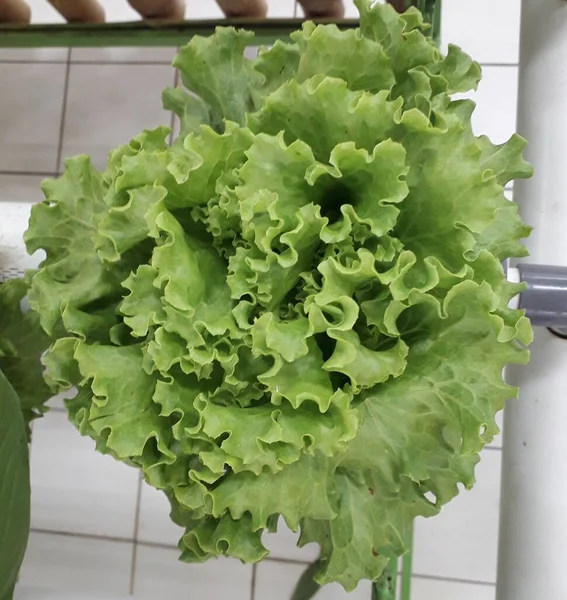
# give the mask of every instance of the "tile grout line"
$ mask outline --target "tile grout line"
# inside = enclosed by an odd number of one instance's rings
[[[483,449],[482,451],[486,450],[491,451],[502,451],[502,447],[500,446],[490,445],[486,445]]]
[[[30,531],[35,533],[68,537],[81,538],[102,541],[106,541],[124,543],[133,543],[132,539],[99,535],[60,531],[32,527]],[[487,587],[493,587],[497,584],[488,581],[432,575],[429,575],[413,572],[412,577],[419,579],[476,585]],[[271,562],[287,564],[308,565],[312,562],[305,560],[299,560],[284,558],[273,558],[269,556],[263,559],[267,562]],[[175,550],[176,546],[158,543],[138,541],[135,544],[145,547]],[[255,586],[255,570],[256,564],[254,564],[252,577]],[[252,595],[251,600],[255,600]]]
[[[482,67],[495,68],[505,68],[514,67],[519,68],[519,63],[495,62],[478,62],[477,60],[478,64]]]
[[[65,125],[66,118],[70,76],[71,60],[70,61],[71,53],[71,48],[69,48],[67,54],[66,68],[62,104],[61,119],[59,131],[59,136],[55,168],[56,172],[60,170],[60,166],[62,155],[64,139]]]
[[[171,61],[163,59],[153,61],[151,60],[140,61],[130,60],[88,60],[78,58],[71,61],[73,65],[91,65],[98,66],[121,65],[131,66],[129,65],[151,66],[155,65],[162,66],[171,66]],[[42,65],[67,64],[67,60],[38,60],[13,59],[9,60],[0,60],[0,64],[21,64]],[[481,67],[494,68],[518,68],[520,63],[514,62],[484,62],[476,61]],[[297,14],[298,7],[297,2],[294,6],[294,18],[299,18]]]
[[[134,595],[136,569],[139,529],[141,505],[141,499],[143,480],[142,473],[140,473],[138,483],[137,490],[136,507],[134,519],[133,542],[131,568],[130,573],[129,594]]]
[[[72,59],[71,62],[74,65],[113,66],[111,65],[126,66],[171,66],[171,61],[161,60],[154,61],[148,60],[146,61],[110,60],[105,61],[101,60],[90,60]],[[42,65],[66,65],[68,61],[64,60],[41,61],[19,60],[0,60],[0,64],[11,64]]]
[[[87,539],[95,541],[102,541],[120,543],[132,543],[133,539],[117,536],[110,536],[69,531],[48,529],[46,528],[31,527],[30,531],[35,533],[65,537],[71,537]]]
[[[51,177],[57,175],[57,171],[27,171],[1,170],[0,168],[0,176],[34,177]]]
[[[94,541],[106,541],[118,543],[132,543],[133,539],[122,537],[115,537],[96,534],[74,532],[31,527],[31,531],[36,533],[66,537],[73,537],[93,540]],[[150,542],[137,539],[138,546],[168,550],[178,550],[178,546],[171,544],[172,545],[156,542]],[[262,559],[268,562],[278,562],[286,564],[308,565],[312,563],[307,560],[271,557],[269,556]]]
[[[486,587],[495,587],[497,583],[487,582],[489,581],[472,580],[464,578],[459,578],[440,576],[428,575],[416,573],[412,573],[412,577],[418,579],[459,583],[471,585],[476,585]]]

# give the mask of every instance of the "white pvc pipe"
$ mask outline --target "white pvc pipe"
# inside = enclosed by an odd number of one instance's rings
[[[532,358],[529,366],[509,368],[508,381],[520,387],[520,401],[510,401],[505,409],[504,424],[501,507],[497,600],[567,600],[567,341],[553,336],[541,327],[535,333],[535,340],[531,348]],[[518,120],[518,132],[529,140],[526,156],[536,169],[535,178],[515,185],[514,199],[520,203],[525,220],[536,228],[527,244],[531,253],[530,262],[551,265],[567,265],[567,0],[522,0],[522,12]]]

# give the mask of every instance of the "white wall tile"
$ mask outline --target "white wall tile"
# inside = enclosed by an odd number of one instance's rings
[[[79,48],[72,48],[71,59],[74,63],[88,62],[86,63],[110,63],[115,62],[124,63],[143,63],[170,64],[175,56],[177,49],[174,47],[152,48],[154,47],[128,47]]]
[[[56,395],[47,402],[47,406],[52,409],[63,411],[67,410],[66,409],[64,400],[68,398],[72,398],[78,393],[76,387]]]
[[[77,593],[76,599],[81,598],[85,592],[123,594],[128,595],[132,555],[132,543],[117,542],[35,532],[31,532],[19,582],[23,588],[44,588]],[[26,597],[38,599],[38,594],[32,594],[31,589]]]
[[[71,66],[63,146],[63,158],[79,154],[90,154],[93,158],[93,163],[101,169],[105,166],[109,151],[120,144],[128,143],[131,138],[146,129],[170,124],[170,114],[163,110],[161,103],[161,91],[167,86],[173,84],[174,70],[166,65],[97,65],[81,64]]]
[[[307,565],[288,563],[280,563],[272,561],[264,561],[258,565],[256,574],[255,597],[259,600],[289,600],[298,581]],[[323,587],[316,596],[316,600],[370,600],[371,594],[371,582],[364,581],[359,584],[355,591],[347,594],[339,584],[331,584]]]
[[[496,422],[500,428],[500,432],[494,439],[490,444],[490,447],[497,448],[502,448],[502,429],[503,425],[504,411],[500,411],[496,416]],[[513,399],[509,402],[517,402],[517,399]]]
[[[2,220],[2,226],[0,229],[0,271],[8,269],[16,269],[20,271],[36,268],[41,260],[45,257],[45,252],[41,250],[37,252],[32,256],[28,255],[23,239],[23,235],[27,228],[31,205],[26,202],[2,202],[0,205],[0,212]]]
[[[353,0],[343,0],[343,2],[345,6],[345,18],[351,18],[349,19],[355,18],[355,19],[359,18],[359,13],[358,9],[355,5]]]
[[[0,211],[3,207],[1,203],[5,202],[14,203],[23,203],[27,204],[29,209],[33,203],[41,202],[45,197],[41,189],[41,184],[45,177],[41,176],[21,174],[0,174]]]
[[[23,235],[28,226],[29,215],[32,204],[43,200],[43,193],[40,187],[43,177],[16,174],[12,175],[0,175],[0,213],[2,217],[2,226],[0,230],[0,270],[11,268],[22,270],[30,268],[36,268],[45,255],[43,251],[39,251],[31,258],[27,253],[23,240]]]
[[[99,535],[122,538],[133,538],[139,475],[137,470],[96,452],[93,441],[80,435],[73,425],[68,421],[66,413],[51,411],[35,424],[31,456],[32,512],[32,527],[37,529]]]
[[[319,547],[316,543],[309,544],[301,548],[297,548],[297,541],[300,533],[295,533],[287,527],[283,518],[280,518],[278,525],[278,533],[265,533],[263,537],[263,542],[265,546],[270,552],[270,557],[303,561],[309,562],[318,558],[319,554]]]
[[[10,171],[51,172],[55,170],[60,128],[66,67],[62,64],[13,64],[0,64],[0,79],[2,90],[0,97],[0,171]]]
[[[294,16],[295,4],[295,0],[268,0],[268,18],[290,18]]]
[[[46,24],[63,23],[65,20],[61,15],[50,3],[45,0],[26,0],[32,11],[32,24]]]
[[[431,576],[457,578],[467,580],[494,583],[496,578],[497,545],[499,510],[501,452],[493,450],[485,450],[476,471],[477,483],[471,491],[461,491],[458,497],[443,508],[440,515],[429,519],[420,519],[416,520],[413,568],[415,574]]]
[[[502,143],[509,139],[516,129],[516,114],[518,75],[518,68],[514,66],[485,66],[482,70],[482,78],[477,91],[465,94],[456,94],[454,98],[471,98],[477,105],[472,117],[473,130],[476,135],[487,134],[494,143]]]
[[[516,131],[516,113],[518,74],[518,68],[514,66],[505,67],[484,67],[482,79],[477,92],[469,96],[477,102],[477,107],[472,119],[473,129],[477,135],[484,134],[488,135],[494,143],[503,143]]]
[[[142,488],[139,517],[138,540],[143,542],[156,543],[176,547],[180,538],[184,534],[184,529],[173,523],[169,515],[170,511],[170,504],[163,492],[152,487],[144,482]]]
[[[198,600],[207,598],[214,599],[249,600],[252,576],[252,566],[243,564],[233,559],[219,559],[197,564],[182,563],[178,560],[179,552],[175,550],[140,545],[137,547],[134,586],[134,597],[151,599],[172,597],[187,598]]]
[[[68,48],[0,48],[0,62],[23,62],[27,63],[40,62],[66,62],[68,54]]]
[[[444,47],[449,42],[462,47],[473,59],[482,63],[517,63],[519,50],[519,32],[521,0],[456,0],[442,0],[442,38]]]
[[[185,17],[190,20],[195,19],[217,19],[224,18],[224,15],[215,0],[186,0],[186,10]]]
[[[44,587],[40,587],[23,585],[18,585],[15,591],[14,600],[78,600],[77,592],[48,589]],[[80,600],[131,600],[129,595],[120,595],[113,594],[110,598],[108,593],[95,591],[90,591],[87,598],[84,592],[81,593]]]
[[[433,580],[414,577],[412,581],[412,585],[411,596],[412,600],[494,600],[495,596],[495,588],[492,586],[445,581]]]

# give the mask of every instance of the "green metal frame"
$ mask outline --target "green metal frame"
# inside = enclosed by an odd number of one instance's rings
[[[246,29],[255,32],[258,45],[273,43],[277,39],[286,38],[293,32],[300,28],[304,19],[268,19],[260,21],[256,19],[219,19],[217,20],[185,21],[180,23],[139,21],[139,22],[95,24],[72,24],[13,26],[0,26],[0,48],[77,47],[144,46],[154,47],[184,45],[195,35],[207,36],[213,34],[217,26],[230,26]],[[355,29],[359,23],[357,19],[332,20],[318,19],[316,23],[335,23],[342,29]]]

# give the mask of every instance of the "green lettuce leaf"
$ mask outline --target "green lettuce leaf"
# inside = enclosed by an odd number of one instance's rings
[[[41,357],[50,346],[51,338],[44,332],[39,323],[39,315],[21,306],[28,294],[29,284],[25,279],[10,279],[0,284],[0,370],[9,381],[19,400],[29,434],[29,423],[34,419],[41,416],[47,410],[45,404],[57,390],[57,385],[53,389],[44,381]]]
[[[503,383],[502,370],[509,363],[525,363],[532,330],[523,313],[507,306],[520,287],[507,282],[500,262],[526,253],[521,240],[530,233],[503,189],[511,179],[531,176],[531,167],[521,158],[525,142],[517,136],[498,146],[471,131],[474,102],[454,99],[452,95],[477,88],[481,67],[454,45],[444,57],[429,37],[421,15],[414,8],[399,16],[390,6],[358,0],[361,27],[350,31],[307,23],[287,40],[262,49],[254,61],[243,56],[252,34],[222,27],[209,39],[194,37],[174,61],[186,89],[165,90],[163,101],[182,121],[179,136],[169,144],[167,127],[146,131],[110,154],[107,170],[98,173],[84,157],[70,160],[63,178],[45,184],[46,202],[34,208],[26,238],[29,250],[46,249],[46,258],[33,278],[30,299],[46,331],[63,331],[44,359],[47,380],[62,387],[78,386],[79,394],[66,405],[80,433],[94,439],[99,450],[140,469],[149,483],[164,492],[172,505],[172,518],[187,529],[179,545],[183,560],[194,563],[225,554],[252,563],[267,555],[261,537],[281,518],[301,535],[300,543],[316,542],[322,550],[315,577],[318,584],[338,582],[350,591],[362,579],[379,580],[390,560],[406,551],[413,519],[437,514],[462,488],[472,486],[480,451],[498,432],[495,416],[517,391]]]

